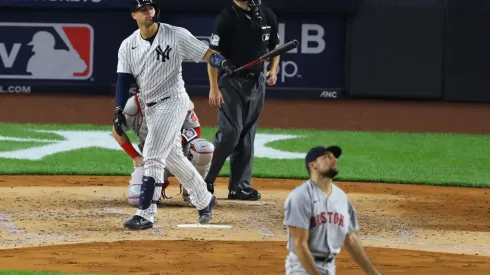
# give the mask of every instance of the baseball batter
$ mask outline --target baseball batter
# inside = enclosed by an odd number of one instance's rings
[[[216,197],[207,190],[206,183],[196,169],[187,159],[183,153],[180,130],[184,122],[188,110],[190,99],[185,89],[182,77],[182,61],[186,59],[196,61],[205,60],[213,67],[221,68],[231,73],[234,68],[223,56],[209,49],[207,45],[193,36],[189,31],[184,28],[158,22],[159,8],[152,0],[132,0],[131,14],[139,28],[121,43],[118,54],[116,93],[116,106],[114,114],[114,129],[118,135],[122,135],[127,124],[123,110],[127,100],[129,87],[134,77],[141,91],[140,95],[145,108],[145,116],[147,123],[148,131],[143,150],[144,162],[144,174],[142,182],[138,209],[133,217],[124,223],[125,228],[136,230],[152,228],[155,220],[155,216],[164,180],[164,171],[166,167],[174,175],[189,193],[191,202],[198,210],[198,223],[208,223],[212,218],[212,209],[216,202]]]
[[[335,258],[340,253],[341,247],[344,244],[348,252],[367,274],[377,275],[379,274],[364,252],[361,242],[357,237],[355,233],[359,228],[355,209],[344,191],[331,182],[338,173],[337,160],[342,154],[341,148],[337,146],[324,147],[319,146],[313,148],[307,153],[305,161],[306,168],[310,175],[310,179],[294,189],[286,198],[284,223],[288,230],[288,239],[287,248],[289,252],[285,265],[287,275],[298,274],[305,274],[316,275],[323,274],[334,275],[336,271]]]
[[[124,127],[125,134],[119,136],[113,127],[113,136],[119,144],[133,161],[134,169],[129,182],[128,193],[128,201],[130,205],[138,206],[144,169],[143,164],[143,157],[135,150],[128,137],[125,133],[130,130],[134,132],[138,139],[138,148],[141,153],[143,150],[148,131],[146,120],[144,115],[145,111],[145,107],[137,93],[127,101],[124,109],[124,113],[128,127]],[[212,143],[201,137],[201,130],[198,117],[194,110],[192,101],[182,128],[182,145],[184,149],[184,154],[197,170],[202,177],[205,177],[209,169],[214,150],[214,147]],[[170,183],[169,178],[172,174],[165,168],[164,180],[161,198],[166,198],[165,193],[165,189]],[[187,190],[183,187],[182,196],[186,203],[191,204]]]

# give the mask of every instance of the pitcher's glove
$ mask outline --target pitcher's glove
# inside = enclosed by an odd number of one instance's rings
[[[127,127],[127,124],[126,119],[123,113],[123,109],[121,107],[117,107],[115,110],[114,115],[114,121],[113,119],[114,124],[114,128],[117,134],[121,136],[123,136],[124,132],[123,126]]]

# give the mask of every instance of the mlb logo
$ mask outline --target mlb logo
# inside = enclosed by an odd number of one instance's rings
[[[32,79],[55,80],[85,80],[90,78],[93,73],[94,45],[94,33],[93,29],[90,25],[86,24],[42,23],[30,23],[0,22],[0,79]]]

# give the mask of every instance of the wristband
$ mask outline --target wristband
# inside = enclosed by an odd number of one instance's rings
[[[134,149],[134,148],[132,144],[128,141],[120,145],[129,156],[133,159],[141,155]]]
[[[221,68],[223,61],[225,61],[225,59],[221,54],[217,53],[213,53],[210,57],[209,59],[209,63],[212,67],[217,68]]]

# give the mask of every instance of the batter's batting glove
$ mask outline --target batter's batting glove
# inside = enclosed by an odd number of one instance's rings
[[[224,56],[218,53],[214,53],[210,56],[209,63],[210,65],[215,68],[221,68],[224,72],[228,74],[232,74],[235,69],[235,66],[230,62],[227,60],[226,60]]]
[[[227,60],[224,60],[221,67],[224,72],[229,75],[233,74],[233,73],[236,68],[232,63]]]
[[[124,116],[122,108],[118,107],[117,107],[114,113],[114,128],[117,134],[121,136],[125,133],[124,132],[123,125],[127,127],[127,124],[125,116]]]

